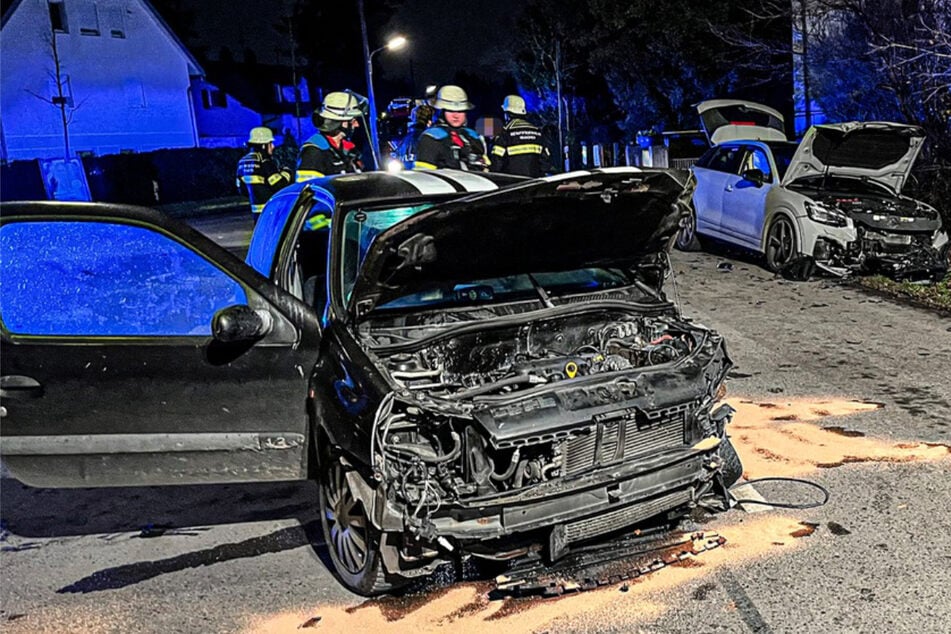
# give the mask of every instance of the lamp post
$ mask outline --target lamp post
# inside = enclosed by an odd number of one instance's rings
[[[377,113],[373,83],[373,77],[372,62],[375,55],[384,50],[399,50],[406,46],[407,40],[404,36],[398,35],[391,38],[383,46],[371,51],[369,50],[366,25],[363,8],[363,0],[359,0],[359,5],[365,62],[365,69],[368,95],[369,123],[371,142],[371,149],[376,169],[381,169],[379,154],[379,141],[377,123]]]

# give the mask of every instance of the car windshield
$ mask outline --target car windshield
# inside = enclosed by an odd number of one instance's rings
[[[341,266],[342,284],[344,303],[348,302],[360,269],[372,243],[376,236],[396,224],[432,207],[432,202],[418,205],[381,209],[356,209],[347,214],[344,226]]]
[[[541,299],[540,292],[545,296],[621,287],[634,283],[631,275],[619,269],[587,268],[561,272],[523,274],[469,281],[441,286],[436,285],[422,291],[408,294],[377,306],[375,310],[398,309],[413,307],[428,307],[451,305],[503,302],[532,298]]]
[[[540,296],[533,279],[546,293],[557,294],[627,286],[634,282],[633,275],[618,269],[585,268],[570,271],[529,273],[486,279],[475,279],[453,284],[432,287],[407,294],[380,305],[376,309],[394,309],[452,304],[501,302]],[[347,213],[344,225],[341,255],[341,278],[344,302],[348,303],[365,258],[375,238],[390,227],[432,207],[432,203],[383,209],[357,209]]]
[[[776,142],[778,143],[767,143],[773,154],[777,169],[779,181],[783,179],[794,154],[798,146],[794,143]]]

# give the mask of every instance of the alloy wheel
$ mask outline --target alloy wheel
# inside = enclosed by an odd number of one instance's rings
[[[792,223],[784,216],[779,216],[772,222],[767,236],[766,247],[766,260],[771,270],[777,271],[791,262],[795,255],[796,240],[795,233]]]
[[[355,499],[342,467],[338,464],[328,470],[325,486],[325,501],[323,510],[329,531],[329,540],[328,547],[333,549],[337,560],[352,574],[359,574],[366,565],[368,554],[368,535],[367,531],[368,521],[363,503]]]

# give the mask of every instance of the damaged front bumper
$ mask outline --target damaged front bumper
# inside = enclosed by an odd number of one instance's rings
[[[385,486],[371,487],[355,470],[348,473],[352,486],[368,504],[372,523],[390,537],[382,546],[383,560],[389,572],[409,577],[429,574],[437,564],[461,552],[490,560],[507,560],[535,552],[545,551],[551,560],[559,559],[574,544],[600,537],[654,518],[670,520],[680,517],[699,499],[712,493],[726,495],[719,477],[721,466],[719,450],[726,437],[711,436],[698,443],[598,469],[579,476],[550,481],[525,489],[457,503],[432,513],[424,525],[414,521],[412,510],[392,501]],[[720,430],[733,410],[725,405],[719,416]]]
[[[826,231],[815,238],[811,252],[805,254],[813,259],[818,267],[834,275],[862,274],[883,275],[899,281],[939,281],[948,273],[948,259],[942,256],[940,245],[945,234],[941,233],[934,239],[931,234],[895,232],[877,228],[873,229],[859,227],[845,231]]]

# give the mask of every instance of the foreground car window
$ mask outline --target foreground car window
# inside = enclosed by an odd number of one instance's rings
[[[0,309],[5,327],[13,334],[48,336],[183,336],[211,336],[211,319],[216,311],[230,305],[247,303],[246,293],[236,281],[196,253],[165,235],[142,227],[113,223],[60,221],[8,223],[0,228]]]

